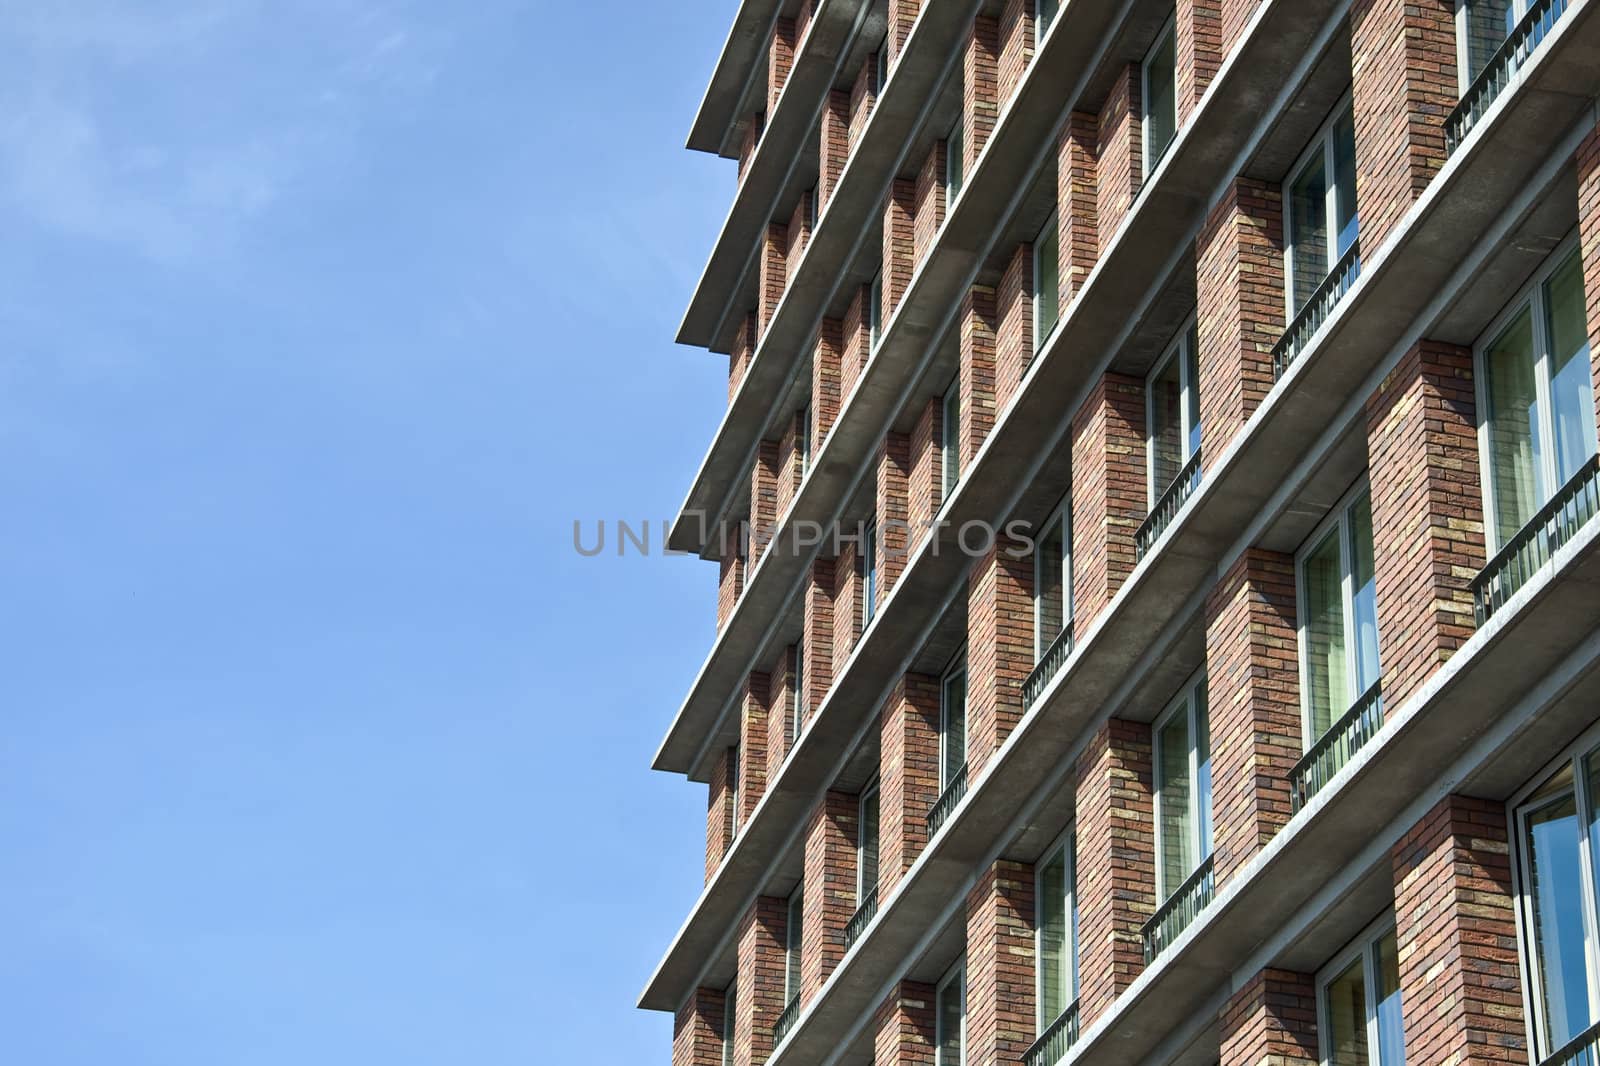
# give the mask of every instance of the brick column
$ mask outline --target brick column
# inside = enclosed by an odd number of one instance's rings
[[[1580,144],[1575,157],[1578,182],[1578,216],[1580,236],[1580,249],[1586,297],[1588,331],[1597,409],[1597,422],[1600,422],[1600,126],[1588,134]]]
[[[844,350],[844,336],[843,323],[835,319],[823,319],[819,325],[812,361],[811,392],[811,444],[813,455],[821,451],[823,445],[839,412],[842,400],[842,362]]]
[[[730,771],[735,749],[727,748],[713,761],[708,789],[705,878],[708,883],[725,856],[732,840],[732,822],[733,800]]]
[[[767,738],[765,778],[769,782],[775,779],[790,749],[789,736],[791,716],[793,712],[794,672],[797,665],[795,646],[789,646],[780,653],[767,675],[769,679],[766,702],[768,727]]]
[[[1034,0],[1004,0],[998,22],[999,41],[1000,45],[997,66],[997,82],[998,102],[1002,108],[1008,105],[1033,58],[1034,50]]]
[[[939,758],[940,678],[908,672],[900,678],[885,705],[881,719],[880,739],[879,830],[879,895],[882,900],[919,855],[928,840],[926,817],[939,795]]]
[[[948,143],[942,140],[934,144],[926,157],[916,180],[914,213],[915,217],[912,259],[912,269],[925,258],[944,220],[946,211],[946,196],[945,177]]]
[[[1230,52],[1243,35],[1246,27],[1254,16],[1260,0],[1222,0],[1221,27],[1222,36],[1221,49],[1224,58]]]
[[[755,350],[757,342],[756,315],[752,312],[745,315],[734,338],[730,353],[729,384],[729,397],[731,401],[743,379]]]
[[[1111,718],[1095,732],[1076,761],[1076,893],[1079,904],[1080,1023],[1086,1028],[1113,1004],[1117,996],[1135,980],[1143,968],[1142,926],[1154,913],[1154,845],[1151,730],[1148,724]]]
[[[1142,167],[1141,98],[1140,92],[1141,74],[1139,63],[1130,63],[1119,72],[1098,114],[1098,145],[1097,152],[1099,247],[1105,249],[1122,222],[1141,186]]]
[[[858,286],[846,310],[842,326],[842,337],[844,342],[840,366],[840,385],[841,405],[850,395],[862,370],[870,356],[870,283]]]
[[[765,112],[760,112],[747,117],[741,139],[737,165],[737,178],[741,182],[752,159],[761,134],[764,129]]]
[[[717,615],[717,632],[723,629],[742,595],[745,572],[745,559],[738,529],[726,530],[719,561],[719,577]]]
[[[876,538],[878,578],[875,611],[884,603],[904,569],[911,541],[908,519],[908,495],[911,466],[910,435],[890,430],[879,445],[877,460],[877,479],[875,512],[878,534]]]
[[[802,47],[812,19],[814,14],[814,0],[801,0],[795,16],[795,38],[797,51]]]
[[[804,717],[808,721],[822,704],[832,684],[834,655],[833,632],[833,599],[835,583],[835,560],[819,558],[812,563],[808,582],[804,592],[803,621],[803,647],[801,687]]]
[[[1356,177],[1361,243],[1369,258],[1445,162],[1443,119],[1456,104],[1458,84],[1454,5],[1444,0],[1355,0],[1351,9],[1352,92],[1356,143]]]
[[[696,987],[675,1013],[672,1066],[722,1066],[722,1035],[725,995],[723,991]]]
[[[1205,604],[1208,707],[1213,772],[1214,868],[1216,885],[1223,886],[1286,824],[1291,810],[1287,774],[1302,755],[1302,727],[1298,685],[1294,566],[1292,556],[1253,548],[1246,551],[1212,589]]]
[[[860,599],[862,588],[857,541],[842,539],[856,536],[855,529],[851,527],[841,531],[841,543],[837,556],[833,562],[834,584],[832,607],[833,650],[831,656],[834,678],[840,673],[852,652],[861,631],[862,604]]]
[[[804,437],[808,430],[808,414],[803,410],[793,412],[785,425],[782,437],[778,440],[777,474],[775,482],[774,519],[779,521],[788,511],[804,477],[804,458],[803,447]]]
[[[787,901],[779,897],[757,897],[740,919],[738,929],[733,1066],[762,1066],[773,1049],[772,1027],[786,1006],[784,994],[785,974],[785,945]]]
[[[1058,246],[1060,250],[1060,307],[1065,309],[1075,294],[1081,290],[1098,258],[1097,150],[1098,120],[1096,115],[1075,111],[1070,113],[1058,141]]]
[[[962,469],[967,471],[993,425],[996,412],[995,384],[996,364],[996,295],[994,290],[974,285],[963,298],[960,311],[959,366],[958,448]]]
[[[917,183],[914,179],[896,178],[891,183],[884,207],[882,226],[882,303],[884,324],[888,322],[908,287],[915,264],[915,228],[917,204]]]
[[[1001,746],[1023,714],[1021,686],[1034,665],[1033,653],[1032,558],[1021,553],[1022,543],[1001,534],[988,552],[973,561],[969,575],[968,604],[966,758],[969,782],[975,782],[986,769],[991,756]]]
[[[1285,327],[1282,209],[1281,193],[1276,185],[1239,177],[1210,211],[1197,238],[1196,281],[1198,314],[1197,339],[1203,466],[1210,468],[1274,384],[1271,352]]]
[[[1412,348],[1367,403],[1366,412],[1376,577],[1376,599],[1385,700],[1396,709],[1475,632],[1469,583],[1485,562],[1484,520],[1479,475],[1472,350],[1424,340]]]
[[[769,223],[766,230],[759,273],[759,299],[758,312],[760,333],[764,335],[773,315],[785,292],[788,255],[788,227],[781,223]]]
[[[874,72],[877,64],[877,53],[867,56],[852,86],[850,94],[850,114],[847,132],[847,156],[858,142],[875,105],[876,93],[873,87]]]
[[[1320,1060],[1317,1037],[1314,980],[1311,975],[1269,968],[1256,973],[1231,997],[1220,1018],[1220,1066],[1316,1066]],[[1412,1057],[1412,1061],[1432,1063],[1439,1060]],[[1408,1059],[1415,1054],[1408,1044]]]
[[[964,51],[963,87],[963,173],[970,175],[998,117],[998,62],[1000,51],[999,21],[992,16],[980,15],[974,18]]]
[[[769,113],[775,108],[792,69],[797,39],[795,22],[793,18],[780,17],[775,20],[773,35],[770,43],[767,85],[767,106]]]
[[[852,109],[852,93],[845,90],[831,90],[828,95],[821,123],[819,155],[819,214],[831,199],[847,159],[852,144],[850,132]]]
[[[1393,849],[1397,942],[1407,1060],[1421,1063],[1500,1064],[1529,1062],[1520,990],[1508,831],[1504,804],[1452,794],[1439,802]]]
[[[792,278],[811,236],[813,220],[810,215],[811,200],[815,189],[803,192],[795,204],[786,227],[787,241],[785,252],[785,278]]]
[[[1035,919],[1033,870],[1031,865],[1000,859],[980,873],[967,899],[966,970],[966,1037],[962,1062],[974,1066],[1017,1063],[1034,1040],[1036,1024],[1033,923]]]
[[[1075,636],[1080,640],[1135,566],[1135,534],[1146,513],[1146,476],[1143,433],[1145,410],[1143,379],[1109,372],[1103,376],[1073,419],[1071,430],[1072,482],[1072,580]]]
[[[768,713],[765,701],[769,692],[770,680],[768,673],[751,672],[747,677],[742,696],[739,777],[736,800],[739,826],[745,826],[766,789],[768,725]]]
[[[804,882],[805,889],[802,900],[801,959],[801,1002],[809,1002],[823,986],[844,954],[843,930],[858,905],[856,844],[859,827],[859,797],[853,794],[829,790],[813,809],[806,826]]]
[[[887,0],[887,27],[886,42],[888,53],[888,61],[890,68],[898,58],[921,8],[921,0]]]
[[[934,985],[912,981],[901,981],[876,1011],[873,1066],[934,1066],[936,1030],[935,1013],[936,989]]]
[[[1031,244],[1020,244],[1015,249],[1002,274],[996,297],[996,314],[995,403],[996,411],[1003,410],[1019,387],[1023,374],[1034,355],[1033,318],[1033,250]]]
[[[910,436],[910,470],[908,482],[907,520],[910,527],[910,543],[914,548],[926,537],[933,517],[941,505],[943,497],[943,477],[942,446],[944,413],[942,396],[933,396],[926,400]]]
[[[1223,57],[1223,0],[1177,0],[1175,28],[1176,82],[1176,117],[1180,130],[1187,121],[1220,67]]]
[[[773,537],[776,528],[778,483],[780,475],[779,441],[763,440],[758,443],[752,468],[750,490],[750,544],[749,557],[753,565],[758,563]]]

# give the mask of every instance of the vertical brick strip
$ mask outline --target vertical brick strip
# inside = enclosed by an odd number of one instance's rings
[[[1175,27],[1176,77],[1177,98],[1176,117],[1180,128],[1185,124],[1220,67],[1223,56],[1223,0],[1177,0]]]
[[[811,397],[811,447],[814,455],[820,450],[839,412],[842,399],[842,362],[844,351],[844,330],[842,321],[824,318],[819,325],[812,362]]]
[[[1412,348],[1369,400],[1366,408],[1376,581],[1376,601],[1386,704],[1397,709],[1475,631],[1469,583],[1485,562],[1485,537],[1479,474],[1472,350],[1424,340]]]
[[[991,429],[996,415],[995,378],[996,366],[996,294],[992,289],[974,286],[964,295],[960,311],[959,365],[958,448],[962,470],[968,469]]]
[[[1302,730],[1298,680],[1293,557],[1252,547],[1243,554],[1209,593],[1205,606],[1207,681],[1213,773],[1214,869],[1217,886],[1223,885],[1273,837],[1290,816],[1290,797],[1287,775],[1302,754]]]
[[[888,60],[891,67],[900,55],[921,7],[921,0],[887,0],[887,39]]]
[[[803,410],[792,413],[786,424],[783,434],[778,443],[778,455],[774,510],[775,518],[780,519],[786,514],[799,488],[804,476],[803,438],[808,429],[806,424],[808,416]]]
[[[1221,50],[1224,58],[1240,39],[1259,5],[1259,0],[1222,0]]]
[[[873,1065],[878,1066],[933,1066],[935,1059],[934,1045],[936,1030],[934,1009],[936,993],[934,985],[909,980],[900,982],[875,1013]]]
[[[971,173],[997,120],[999,96],[998,83],[998,62],[1000,51],[999,23],[994,17],[981,15],[974,18],[965,49],[963,79],[963,173]]]
[[[806,829],[801,958],[801,991],[804,1002],[809,1002],[823,986],[844,954],[843,930],[857,907],[856,845],[859,817],[858,795],[829,790],[812,810]]]
[[[781,652],[768,674],[767,719],[768,725],[765,775],[768,782],[775,780],[790,749],[789,734],[793,703],[796,660],[796,648],[790,645]]]
[[[1527,1063],[1528,1053],[1522,1011],[1507,823],[1503,804],[1454,795],[1443,798],[1393,849],[1398,959],[1407,1059],[1414,1062],[1476,1064]]]
[[[997,68],[997,96],[1001,108],[1008,105],[1033,58],[1035,42],[1034,25],[1034,12],[1035,0],[1004,0],[999,17],[998,28],[1000,46]]]
[[[981,872],[967,899],[967,1022],[963,1062],[976,1066],[1017,1063],[1035,1038],[1035,970],[1033,924],[1035,916],[1033,870],[1030,865],[1002,859]]]
[[[876,516],[878,535],[876,539],[877,554],[877,584],[875,610],[887,599],[904,568],[911,544],[911,532],[908,520],[908,497],[911,462],[909,435],[890,430],[880,445],[877,464]]]
[[[742,916],[738,927],[737,974],[735,987],[734,1066],[761,1066],[773,1050],[772,1027],[786,1006],[784,999],[785,967],[786,899],[761,895],[756,899]]]
[[[861,630],[861,583],[856,542],[843,541],[834,563],[834,590],[832,607],[833,649],[831,658],[835,679],[842,670],[852,652]],[[855,529],[841,530],[842,536],[855,536]]]
[[[742,698],[741,735],[738,790],[736,800],[738,807],[738,824],[742,826],[747,824],[766,787],[767,747],[769,732],[766,699],[770,689],[769,674],[752,671],[747,678]]]
[[[896,178],[891,183],[884,207],[882,226],[882,302],[884,322],[889,320],[909,285],[915,264],[915,218],[917,206],[917,183],[914,179]]]
[[[1197,352],[1204,466],[1214,465],[1232,438],[1272,388],[1274,382],[1271,353],[1285,327],[1282,210],[1281,192],[1276,186],[1246,178],[1238,178],[1210,210],[1197,239]]]
[[[874,73],[877,62],[877,53],[867,56],[853,84],[850,94],[850,106],[846,145],[848,155],[859,141],[876,103],[876,92],[873,86]]]
[[[1319,1061],[1314,984],[1312,976],[1278,969],[1265,969],[1255,974],[1229,1000],[1220,1018],[1220,1066],[1315,1066]],[[1416,1058],[1408,1045],[1408,1060],[1430,1064],[1439,1060]]]
[[[908,491],[907,520],[910,527],[910,543],[913,548],[926,536],[932,521],[942,502],[942,484],[943,396],[933,396],[926,400],[910,436],[910,471]]]
[[[1097,151],[1099,247],[1105,249],[1120,226],[1141,186],[1142,172],[1141,98],[1140,89],[1141,73],[1139,64],[1131,63],[1122,69],[1110,89],[1098,117],[1098,147]]]
[[[973,561],[969,578],[967,664],[967,762],[969,783],[975,783],[1022,715],[1021,685],[1033,667],[1032,559],[1022,551],[1024,544],[1000,535],[988,552]]]
[[[725,750],[713,761],[708,789],[705,878],[708,883],[724,857],[731,842],[732,832],[732,783],[729,773],[734,752],[731,748]]]
[[[835,579],[835,560],[819,558],[812,563],[808,583],[804,593],[803,646],[801,689],[804,698],[802,710],[805,720],[809,721],[824,700],[833,681],[833,599]]]
[[[819,214],[831,199],[845,164],[851,146],[850,129],[852,109],[852,93],[844,90],[833,90],[829,93],[821,124],[819,156]]]
[[[675,1016],[672,1066],[721,1066],[723,1053],[721,1046],[725,995],[723,991],[697,987],[678,1009]]]
[[[1144,380],[1109,372],[1101,378],[1072,421],[1072,570],[1075,635],[1081,639],[1102,609],[1109,603],[1135,564],[1135,534],[1145,515],[1146,494],[1143,432],[1144,412]]]
[[[1019,388],[1022,377],[1034,353],[1033,289],[1033,252],[1031,244],[1019,244],[1015,250],[1002,274],[996,297],[997,322],[994,390],[996,411],[1003,410]]]
[[[1061,251],[1060,288],[1060,307],[1065,308],[1076,293],[1081,291],[1098,258],[1099,237],[1097,167],[1098,118],[1092,114],[1075,111],[1070,113],[1061,133],[1058,148],[1058,246]]]
[[[1086,1028],[1107,1010],[1143,969],[1142,926],[1154,912],[1154,855],[1151,734],[1149,724],[1110,719],[1096,731],[1076,761],[1076,870],[1079,925],[1080,1023]]]
[[[906,870],[911,866],[927,842],[926,816],[939,795],[939,754],[940,678],[908,672],[899,679],[882,712],[880,735],[880,780],[879,895],[883,900]]]
[[[741,182],[753,157],[763,129],[764,114],[756,114],[747,117],[741,139],[737,167],[737,178]]]
[[[725,535],[719,562],[717,629],[721,632],[742,594],[745,571],[745,560],[738,545],[738,533],[729,529]]]
[[[776,106],[793,66],[797,38],[795,19],[780,16],[775,21],[769,52],[767,91],[767,109],[770,114]]]
[[[925,257],[943,223],[946,211],[946,189],[944,179],[947,155],[947,141],[940,140],[932,146],[918,174],[916,182],[915,217],[913,249],[913,270]]]
[[[1580,251],[1586,298],[1588,332],[1597,410],[1597,421],[1600,421],[1600,126],[1584,137],[1576,153],[1576,167],[1578,183],[1578,218],[1580,237]]]
[[[777,515],[778,480],[780,476],[779,441],[763,440],[758,442],[751,475],[750,498],[750,544],[749,557],[753,566],[758,562],[773,536]]]
[[[741,321],[730,351],[729,388],[730,403],[747,371],[757,343],[756,315],[752,312],[747,314]]]
[[[789,242],[787,226],[781,223],[770,223],[766,231],[759,274],[759,332],[764,335],[773,315],[785,292]]]
[[[784,266],[786,279],[793,277],[798,264],[810,239],[813,221],[810,214],[812,189],[801,194],[792,210],[786,229],[787,241]]]
[[[841,406],[844,399],[849,397],[870,354],[870,331],[869,310],[870,284],[858,286],[846,310],[842,330],[843,346],[841,359],[840,384]]]
[[[1440,0],[1354,0],[1351,11],[1352,92],[1356,146],[1356,176],[1361,244],[1368,254],[1376,250],[1445,161],[1443,121],[1458,100],[1454,4]]]

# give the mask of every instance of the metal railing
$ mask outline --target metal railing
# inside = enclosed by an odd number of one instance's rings
[[[1023,708],[1032,706],[1062,667],[1074,649],[1073,627],[1071,619],[1067,619],[1063,630],[1046,650],[1023,684]]]
[[[1470,585],[1477,625],[1481,626],[1513,595],[1600,511],[1600,489],[1596,475],[1600,468],[1600,458],[1591,457],[1582,467],[1484,567]]]
[[[927,816],[928,833],[930,839],[937,834],[949,815],[965,796],[967,785],[967,769],[964,764],[956,773],[949,784],[933,805]]]
[[[1209,855],[1168,898],[1142,928],[1144,959],[1146,966],[1171,944],[1211,902],[1214,892],[1213,858]]]
[[[864,895],[858,907],[845,926],[843,937],[844,945],[847,951],[871,922],[877,913],[878,899],[878,885],[873,885]]]
[[[799,1016],[801,1005],[800,997],[797,993],[791,999],[772,1027],[772,1035],[774,1047],[781,1044],[787,1034],[793,1027]]]
[[[1375,682],[1311,747],[1288,773],[1292,811],[1297,812],[1374,736],[1384,723],[1384,707],[1380,682]]]
[[[1161,537],[1201,482],[1201,450],[1197,447],[1194,453],[1163,493],[1136,532],[1136,557],[1141,560]]]
[[[1600,1023],[1580,1034],[1550,1056],[1540,1062],[1540,1066],[1600,1066]]]
[[[1280,379],[1360,276],[1359,240],[1355,240],[1296,314],[1272,351],[1274,380]]]
[[[1569,5],[1569,0],[1539,0],[1518,23],[1487,62],[1483,70],[1467,89],[1445,120],[1444,126],[1447,154],[1453,154],[1550,32]]]
[[[1079,1037],[1079,1006],[1075,1000],[1024,1053],[1023,1059],[1025,1066],[1054,1066],[1064,1058]]]

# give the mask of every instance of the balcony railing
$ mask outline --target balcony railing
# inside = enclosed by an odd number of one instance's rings
[[[967,769],[964,764],[956,773],[949,784],[933,805],[927,816],[928,833],[930,839],[937,834],[949,815],[965,796],[967,785]]]
[[[772,1032],[773,1043],[774,1047],[781,1044],[786,1035],[793,1027],[800,1014],[801,1000],[797,994],[790,999],[788,1004],[773,1025]]]
[[[1049,646],[1023,684],[1023,704],[1025,708],[1032,706],[1064,665],[1074,649],[1073,627],[1071,619],[1067,619],[1062,633]]]
[[[1600,1024],[1597,1024],[1579,1035],[1540,1063],[1540,1066],[1600,1066]]]
[[[1075,1001],[1056,1019],[1024,1054],[1024,1066],[1054,1066],[1064,1058],[1079,1036],[1079,1005]]]
[[[1333,266],[1329,273],[1312,295],[1301,307],[1273,350],[1274,380],[1280,379],[1360,276],[1359,240],[1356,240]]]
[[[1201,451],[1198,447],[1151,510],[1149,515],[1136,532],[1136,557],[1142,560],[1171,524],[1201,482]]]
[[[1536,50],[1569,6],[1569,0],[1540,0],[1531,6],[1524,18],[1514,27],[1446,118],[1444,127],[1447,153],[1452,155]]]
[[[1174,891],[1142,929],[1144,960],[1147,965],[1176,940],[1181,934],[1210,903],[1214,894],[1213,858],[1209,855],[1192,874]]]
[[[1375,682],[1312,746],[1289,773],[1292,811],[1297,812],[1374,736],[1384,723],[1384,708],[1380,682]]]
[[[878,887],[874,884],[864,895],[857,909],[845,926],[843,937],[845,949],[849,949],[875,917],[878,905]]]
[[[1600,460],[1592,456],[1583,466],[1486,565],[1471,584],[1476,623],[1480,626],[1550,560],[1553,555],[1593,518],[1600,506],[1600,489],[1596,476]]]

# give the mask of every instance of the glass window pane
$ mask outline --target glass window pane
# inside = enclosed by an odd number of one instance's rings
[[[1186,709],[1176,714],[1159,731],[1156,738],[1157,752],[1156,774],[1159,808],[1157,862],[1158,896],[1164,901],[1195,868],[1197,858],[1194,854],[1190,762],[1191,740]]]
[[[1461,32],[1465,32],[1466,80],[1467,86],[1481,74],[1496,51],[1506,38],[1515,18],[1510,0],[1471,0],[1466,5],[1466,15],[1461,25]]]
[[[1498,546],[1507,543],[1529,519],[1544,499],[1538,483],[1543,446],[1539,430],[1534,368],[1533,325],[1530,311],[1525,307],[1485,352],[1488,451],[1493,488],[1492,499]]]
[[[937,1066],[962,1066],[962,1032],[964,1012],[964,973],[956,975],[946,984],[939,989],[937,1009]]]
[[[1066,848],[1061,848],[1045,862],[1039,871],[1039,987],[1038,1024],[1040,1033],[1059,1017],[1071,1003],[1074,993],[1071,984],[1068,931],[1068,889]]]
[[[947,787],[956,774],[965,764],[965,717],[966,677],[964,671],[957,671],[948,678],[945,684],[943,716],[945,733],[943,748],[944,763],[941,778],[941,788]]]
[[[1546,1052],[1560,1046],[1590,1026],[1585,944],[1581,899],[1580,832],[1569,768],[1542,791],[1544,799],[1525,818],[1525,842],[1530,882],[1528,891],[1534,960],[1540,990],[1541,1026]]]
[[[953,490],[960,476],[959,429],[960,423],[960,387],[958,383],[950,389],[945,398],[943,416],[943,491],[946,496]]]
[[[1354,686],[1348,693],[1347,702],[1352,702],[1377,681],[1380,675],[1379,648],[1375,599],[1374,551],[1370,495],[1364,493],[1351,507],[1349,524],[1351,545],[1354,628],[1353,638],[1356,648],[1357,675]]]
[[[1041,40],[1045,35],[1047,30],[1057,11],[1059,0],[1039,0],[1038,7],[1038,24],[1037,35]]]
[[[1551,492],[1572,478],[1595,451],[1595,414],[1583,275],[1579,258],[1575,253],[1545,284],[1551,375],[1551,397],[1557,484],[1549,488]]]
[[[963,145],[964,131],[962,123],[958,122],[949,135],[946,147],[947,199],[954,199],[959,192],[963,183],[964,150]]]
[[[1197,353],[1198,348],[1197,325],[1191,325],[1184,355],[1186,363],[1186,397],[1189,431],[1186,457],[1194,455],[1201,448],[1201,424],[1199,400],[1199,377]]]
[[[1176,132],[1176,72],[1175,33],[1169,31],[1155,47],[1147,60],[1145,73],[1147,98],[1146,103],[1147,158],[1145,173],[1153,171]]]
[[[1293,283],[1292,303],[1296,312],[1307,301],[1324,279],[1329,269],[1327,219],[1327,185],[1323,158],[1318,151],[1290,187],[1289,220],[1289,236],[1292,243],[1290,262]]]
[[[1378,972],[1375,976],[1376,989],[1379,1066],[1405,1066],[1405,1048],[1401,994],[1398,969],[1397,941],[1394,932],[1381,936],[1376,945]]]
[[[1036,331],[1034,343],[1036,349],[1042,346],[1057,322],[1059,305],[1058,229],[1053,219],[1040,233],[1035,244]]]
[[[726,989],[723,1013],[722,1038],[722,1066],[731,1066],[733,1058],[735,1005],[736,990],[735,985],[731,985]]]
[[[1302,584],[1306,598],[1305,619],[1306,669],[1307,686],[1306,702],[1310,723],[1310,742],[1314,743],[1347,708],[1349,696],[1345,639],[1346,629],[1343,609],[1339,536],[1336,528],[1305,558]]]
[[[1197,778],[1196,785],[1196,806],[1199,822],[1200,860],[1210,855],[1213,847],[1212,794],[1212,769],[1209,742],[1209,729],[1208,706],[1205,681],[1203,677],[1195,689],[1193,697],[1195,701]]]
[[[1352,246],[1358,236],[1358,219],[1356,177],[1355,140],[1353,110],[1346,110],[1335,122],[1332,133],[1335,179],[1337,254],[1341,256]]]
[[[1365,987],[1363,960],[1358,959],[1326,986],[1324,1006],[1330,1030],[1328,1036],[1329,1066],[1368,1066]]]
[[[1179,358],[1174,357],[1160,370],[1151,381],[1149,441],[1152,480],[1150,496],[1152,502],[1161,495],[1176,477],[1184,462],[1182,369]]]
[[[786,923],[786,972],[785,1001],[791,1000],[799,993],[801,985],[801,950],[803,905],[801,892],[797,890],[790,898]]]
[[[1042,655],[1060,634],[1066,622],[1065,611],[1066,594],[1064,517],[1058,516],[1038,542],[1036,549],[1036,658]]]
[[[861,891],[863,895],[877,886],[879,877],[880,797],[878,788],[873,788],[861,801],[859,833],[861,842],[860,875]]]

